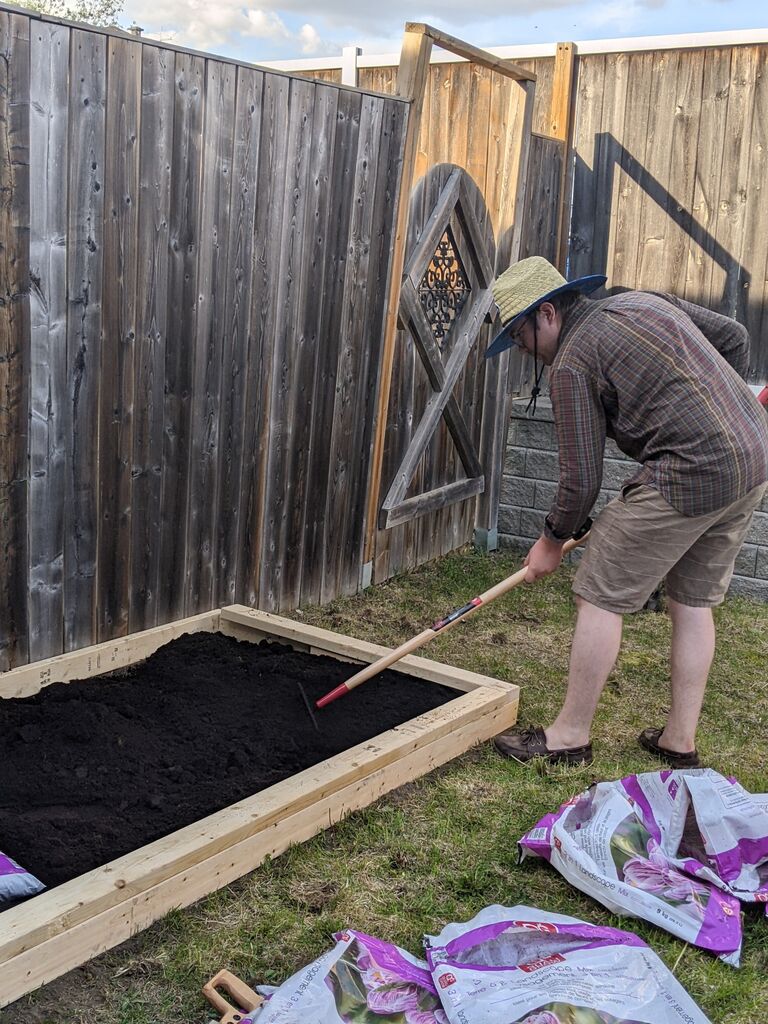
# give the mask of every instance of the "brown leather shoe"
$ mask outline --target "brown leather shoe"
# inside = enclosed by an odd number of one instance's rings
[[[523,729],[517,729],[501,734],[494,739],[494,745],[500,753],[521,763],[526,763],[537,757],[541,758],[552,764],[579,765],[590,765],[594,759],[591,742],[580,747],[551,750],[547,747],[544,727],[535,726]]]
[[[663,730],[659,728],[647,728],[638,735],[638,742],[641,747],[666,763],[673,769],[692,768],[697,768],[701,766],[700,760],[697,751],[681,752],[672,751],[659,745],[659,740]]]

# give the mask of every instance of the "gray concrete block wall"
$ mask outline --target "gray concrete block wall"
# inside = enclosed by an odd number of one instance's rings
[[[558,478],[558,462],[557,445],[551,407],[548,400],[539,399],[535,420],[526,417],[527,400],[513,403],[501,489],[498,528],[500,544],[527,549],[540,536],[544,520],[553,500]],[[750,529],[736,562],[734,575],[729,592],[768,601],[768,494],[755,514]],[[593,516],[618,494],[624,481],[632,475],[636,464],[620,452],[613,441],[607,441],[604,463],[603,484],[593,511]]]

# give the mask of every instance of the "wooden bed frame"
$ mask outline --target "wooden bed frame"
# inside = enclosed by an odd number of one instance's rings
[[[519,690],[514,685],[410,655],[391,669],[457,689],[458,698],[144,847],[33,898],[0,914],[0,1008],[134,935],[173,908],[184,907],[257,867],[264,859],[310,837],[391,790],[430,771],[478,743],[510,727],[516,721]],[[164,644],[184,633],[217,630],[245,641],[277,640],[296,649],[367,664],[386,654],[388,649],[242,606],[234,605],[0,674],[0,698],[25,697],[50,684],[95,676],[141,661]]]

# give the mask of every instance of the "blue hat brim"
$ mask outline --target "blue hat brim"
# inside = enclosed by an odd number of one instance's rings
[[[589,294],[605,284],[608,278],[604,275],[588,275],[570,281],[547,293],[539,298],[509,321],[488,347],[485,354],[486,359],[499,354],[515,344],[510,336],[516,329],[522,319],[538,308],[541,304],[566,291],[578,291],[584,294]]]

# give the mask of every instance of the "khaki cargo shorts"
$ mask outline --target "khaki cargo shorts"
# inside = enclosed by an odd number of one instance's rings
[[[736,557],[747,533],[753,512],[759,504],[768,485],[762,484],[735,503],[707,515],[688,517],[677,511],[651,485],[629,485],[603,509],[592,528],[585,552],[574,579],[573,592],[592,604],[617,614],[639,611],[662,580],[666,580],[666,594],[678,603],[693,607],[710,607],[721,603],[729,585]]]

